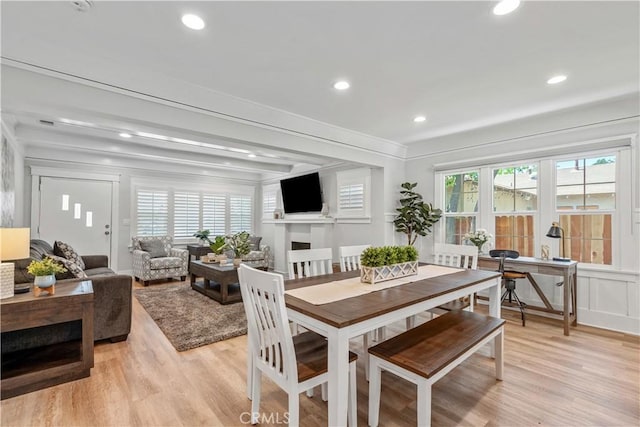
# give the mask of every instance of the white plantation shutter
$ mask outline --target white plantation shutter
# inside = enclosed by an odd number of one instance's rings
[[[229,197],[230,221],[230,233],[233,234],[243,231],[252,232],[252,207],[253,205],[251,196],[237,195],[232,195]]]
[[[268,191],[263,193],[263,218],[273,218],[273,213],[276,208],[276,201],[277,191]]]
[[[141,236],[168,235],[168,192],[160,190],[138,190],[136,193],[136,210],[137,214],[136,221],[136,235]]]
[[[210,236],[212,237],[226,234],[226,195],[203,194],[202,199],[202,228],[210,230]]]
[[[174,238],[187,238],[192,237],[193,233],[199,230],[200,202],[200,198],[199,193],[175,192],[174,197]]]
[[[364,183],[359,183],[357,184],[352,184],[344,185],[340,186],[339,193],[339,210],[348,210],[353,209],[362,210],[364,207]]]
[[[340,171],[336,173],[337,203],[336,215],[338,219],[365,220],[370,220],[371,169],[365,168],[360,168],[346,171]]]

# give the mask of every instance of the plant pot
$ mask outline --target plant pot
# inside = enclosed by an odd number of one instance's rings
[[[34,280],[34,285],[40,287],[44,288],[49,287],[55,284],[56,280],[55,275],[48,275],[44,276],[36,276]]]
[[[364,283],[374,284],[380,282],[394,279],[418,274],[418,261],[411,261],[413,262],[408,262],[379,267],[371,267],[361,266],[361,282]]]
[[[233,264],[235,267],[239,267],[240,263],[241,265],[242,259],[240,258],[234,258],[233,263]]]

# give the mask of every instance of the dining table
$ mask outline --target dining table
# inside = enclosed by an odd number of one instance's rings
[[[285,301],[289,320],[307,329],[327,337],[328,344],[328,426],[344,426],[347,422],[347,414],[349,367],[349,340],[368,332],[420,313],[446,303],[488,289],[489,299],[489,315],[500,318],[500,296],[501,278],[498,272],[449,268],[449,270],[434,277],[422,278],[418,276],[406,283],[341,299],[333,300],[328,294],[330,302],[317,303],[311,302],[296,295],[298,289],[320,285],[329,285],[333,282],[339,283],[346,279],[359,277],[359,270],[312,277],[293,279],[285,281]],[[316,288],[323,301],[322,294],[330,293],[329,288]],[[432,267],[443,269],[439,265]]]

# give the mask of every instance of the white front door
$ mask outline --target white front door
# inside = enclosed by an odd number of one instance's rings
[[[40,177],[40,204],[39,233],[40,239],[44,240],[53,245],[56,240],[62,241],[69,244],[81,255],[110,255],[112,229],[111,224],[112,182],[93,180]]]

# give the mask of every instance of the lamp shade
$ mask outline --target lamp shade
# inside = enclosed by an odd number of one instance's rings
[[[30,254],[30,228],[0,228],[0,261],[14,260],[28,258]]]
[[[562,238],[562,230],[557,222],[553,222],[546,236],[552,238]]]

